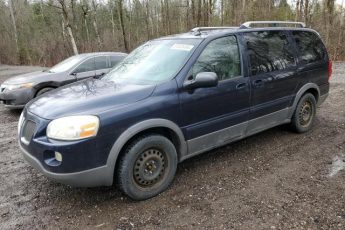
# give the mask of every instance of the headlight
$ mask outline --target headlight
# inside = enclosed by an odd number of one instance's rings
[[[47,128],[47,134],[48,138],[59,140],[77,140],[91,137],[96,136],[99,128],[99,118],[95,116],[89,115],[84,115],[80,116],[71,116],[67,117],[59,118],[50,122]]]
[[[21,84],[3,84],[2,87],[8,90],[13,90],[23,88],[30,88],[35,85],[33,84],[35,83],[25,83]]]

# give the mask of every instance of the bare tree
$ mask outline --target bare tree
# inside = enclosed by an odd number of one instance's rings
[[[9,4],[10,12],[12,23],[14,36],[16,48],[16,55],[18,59],[19,54],[18,37],[17,27],[14,13],[14,9],[13,0],[9,0]]]
[[[92,4],[93,8],[92,12],[93,18],[92,16],[93,20],[93,24],[97,40],[98,48],[99,52],[102,48],[102,43],[99,32],[98,27],[96,15],[97,8],[97,4],[95,0],[92,0]]]
[[[119,0],[117,1],[118,3],[118,7],[117,5],[118,10],[119,20],[120,24],[123,37],[123,41],[126,52],[130,51],[129,50],[129,49],[126,33],[124,21],[123,10],[124,12],[123,5],[123,0]]]
[[[72,27],[70,22],[70,18],[68,13],[68,9],[65,0],[57,0],[57,1],[59,5],[55,5],[54,2],[49,2],[49,5],[54,7],[60,9],[63,17],[63,23],[67,30],[70,41],[73,51],[74,55],[78,54],[78,51],[74,36],[72,31]]]

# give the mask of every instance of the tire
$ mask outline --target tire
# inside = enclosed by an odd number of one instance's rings
[[[49,91],[55,89],[51,87],[46,87],[41,89],[36,93],[36,97],[37,97]]]
[[[153,197],[166,190],[173,180],[177,167],[177,154],[175,146],[173,145],[171,141],[163,136],[156,134],[152,134],[143,136],[133,141],[126,149],[120,160],[116,174],[117,185],[122,192],[134,200],[144,200]]]
[[[290,125],[293,131],[297,132],[298,133],[303,133],[309,131],[312,127],[316,114],[316,100],[314,96],[310,93],[307,93],[300,99],[297,105],[294,113],[292,117]]]

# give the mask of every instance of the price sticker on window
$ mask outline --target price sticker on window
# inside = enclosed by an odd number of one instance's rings
[[[193,45],[185,44],[175,44],[169,49],[178,50],[189,51],[194,47]]]

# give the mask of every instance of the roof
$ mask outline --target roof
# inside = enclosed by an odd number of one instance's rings
[[[249,32],[273,30],[301,30],[315,32],[315,31],[309,28],[306,28],[304,23],[300,22],[284,21],[251,21],[243,23],[240,27],[197,27],[186,33],[177,34],[159,38],[160,39],[179,39],[204,38],[215,35],[220,35],[238,32]],[[250,27],[253,25],[265,25],[262,27]]]
[[[120,56],[124,56],[128,55],[126,53],[118,52],[91,52],[89,53],[84,53],[78,54],[78,56],[85,57],[99,56],[102,55],[111,55]]]

